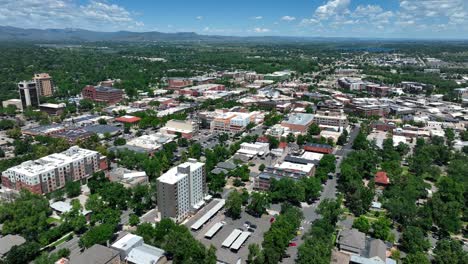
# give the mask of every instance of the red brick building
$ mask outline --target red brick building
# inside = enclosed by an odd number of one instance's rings
[[[388,177],[386,172],[382,171],[380,171],[376,173],[375,178],[375,184],[380,186],[384,186],[384,187],[390,184],[390,181]]]
[[[187,78],[169,78],[168,81],[169,87],[167,88],[174,89],[178,89],[193,85],[193,81]]]
[[[331,154],[333,151],[333,147],[329,145],[325,144],[324,144],[309,143],[303,146],[304,150],[307,151],[315,152],[325,154]]]
[[[114,104],[119,102],[122,101],[124,93],[121,89],[111,88],[113,87],[95,86],[89,85],[84,88],[83,87],[82,94],[83,98],[89,99],[96,102],[103,102],[109,104]]]

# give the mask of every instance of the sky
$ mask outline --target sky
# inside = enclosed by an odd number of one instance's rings
[[[132,31],[193,32],[208,35],[255,36],[342,37],[373,38],[423,38],[427,39],[468,38],[468,0],[228,0],[64,0],[0,0],[0,25],[27,28],[78,28],[101,31],[112,31],[125,30]]]

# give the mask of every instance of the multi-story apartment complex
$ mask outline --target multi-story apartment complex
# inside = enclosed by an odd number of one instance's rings
[[[110,104],[114,104],[120,102],[123,98],[123,90],[110,87],[100,86],[95,86],[89,85],[84,88],[83,88],[82,92],[83,98],[89,99],[96,102],[102,102]]]
[[[36,84],[38,91],[39,95],[47,97],[52,95],[54,91],[54,85],[52,79],[52,77],[47,73],[39,73],[34,75],[33,80]]]
[[[315,115],[314,116],[314,123],[318,124],[319,125],[326,126],[347,127],[348,125],[348,121],[346,115],[341,111],[317,111]]]
[[[172,78],[168,78],[168,81],[169,89],[178,89],[189,86],[193,85],[193,81],[188,78],[181,78],[176,77]]]
[[[172,168],[157,179],[158,184],[157,185],[158,190],[157,193],[158,207],[162,218],[171,218],[177,222],[180,222],[186,218],[191,212],[200,208],[204,203],[204,199],[206,192],[206,183],[205,164],[197,161],[194,159],[189,159],[188,161],[176,167]]]
[[[18,87],[23,109],[24,109],[30,106],[33,107],[38,107],[39,105],[39,94],[36,82],[32,81],[23,81],[18,83]]]
[[[64,187],[67,182],[74,181],[79,181],[86,182],[87,179],[92,176],[94,172],[107,168],[107,164],[105,157],[101,157],[99,153],[95,151],[80,148],[76,145],[63,152],[52,154],[37,160],[26,161],[19,165],[8,169],[2,173],[2,185],[8,188],[19,190],[26,189],[38,194],[45,194]]]

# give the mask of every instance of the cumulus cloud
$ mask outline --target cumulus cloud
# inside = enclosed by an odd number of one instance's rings
[[[441,20],[447,20],[449,24],[457,25],[464,24],[468,22],[468,4],[466,0],[427,0],[423,1],[415,0],[400,0],[400,14],[401,18],[400,21],[404,21],[406,16],[412,15],[415,20],[424,20],[427,22],[436,22],[433,24],[440,24]]]
[[[104,1],[90,0],[85,3],[81,4],[76,0],[0,0],[0,24],[4,25],[29,28],[59,28],[70,27],[100,30],[129,29],[138,29],[142,27],[143,23],[134,19],[134,14],[123,7],[115,4],[111,4]]]
[[[252,17],[252,19],[256,20],[260,20],[263,19],[263,16],[254,16],[256,17]]]
[[[350,3],[350,0],[330,0],[325,4],[320,6],[316,8],[315,14],[318,18],[325,19],[334,16],[345,14],[349,12],[348,7]]]
[[[202,16],[197,16],[196,19],[198,20],[202,20],[205,18]]]
[[[288,21],[288,22],[296,20],[296,17],[290,16],[286,15],[288,16],[285,16],[281,17],[281,20],[284,21]]]

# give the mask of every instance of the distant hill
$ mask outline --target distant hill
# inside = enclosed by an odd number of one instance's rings
[[[351,40],[348,38],[321,38],[266,36],[252,37],[217,36],[215,35],[202,35],[192,32],[164,33],[155,31],[149,32],[132,32],[128,31],[106,32],[102,32],[79,29],[28,29],[6,26],[0,26],[0,41],[33,41],[56,42],[87,42],[106,41],[127,42],[164,41],[219,41],[221,42],[226,41],[274,42],[291,42],[316,41]]]

